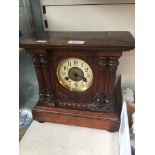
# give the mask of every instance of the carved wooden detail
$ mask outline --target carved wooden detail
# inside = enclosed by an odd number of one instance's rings
[[[40,57],[39,54],[35,53],[33,53],[32,55],[31,53],[32,61],[36,71],[36,75],[38,80],[39,90],[39,101],[37,102],[41,103],[45,101],[46,101],[46,90],[44,82],[43,74],[41,65],[40,61]]]
[[[101,67],[102,65],[102,70],[106,70],[107,66],[109,69],[109,71],[116,71],[117,69],[117,67],[119,64],[118,58],[120,57],[104,57],[100,56],[99,58],[98,56],[98,63]]]
[[[113,110],[113,96],[108,95],[104,95],[97,93],[94,99],[94,103],[89,104],[88,108],[92,110]]]
[[[48,55],[46,54],[40,54],[40,61],[42,65],[42,68],[49,68],[49,64]]]
[[[102,66],[101,70],[102,69],[104,72],[106,69],[107,65],[107,61],[108,57],[104,57],[100,56],[99,58],[98,56],[98,65]]]
[[[117,67],[119,64],[118,58],[120,57],[109,57],[108,59],[108,63],[109,71],[116,71],[117,69]]]
[[[59,107],[69,108],[76,109],[86,109],[84,110],[88,109],[88,104],[84,104],[76,103],[77,104],[73,103],[69,103],[60,101],[58,103]]]
[[[57,99],[57,105],[61,107],[68,108],[78,109],[93,110],[93,111],[95,110],[99,111],[97,110],[101,111],[99,110],[114,110],[113,103],[114,103],[114,99],[113,96],[107,95],[96,94],[95,98],[93,103],[81,104],[83,103],[70,103],[60,100],[62,99]]]
[[[45,83],[46,91],[46,102],[52,102],[54,99],[54,97],[52,85],[50,69],[50,65],[49,61],[48,56],[47,54],[41,54],[39,55],[40,57],[40,61],[42,68],[43,75]]]
[[[31,53],[32,59],[32,61],[35,68],[38,81],[39,87],[39,99],[38,103],[42,104],[44,102],[48,102],[46,103],[52,102],[53,105],[53,103],[54,95],[53,95],[51,79],[50,77],[51,75],[49,69],[49,63],[48,59],[47,54],[45,54],[33,53],[32,55]]]

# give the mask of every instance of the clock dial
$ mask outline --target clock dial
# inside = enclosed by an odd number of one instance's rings
[[[70,91],[77,92],[82,92],[88,89],[92,85],[93,81],[93,73],[91,67],[84,61],[78,58],[66,58],[59,63],[57,67],[57,77],[60,84],[65,88]]]

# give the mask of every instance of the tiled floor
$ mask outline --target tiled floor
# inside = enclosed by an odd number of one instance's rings
[[[119,155],[119,143],[118,132],[112,133],[108,132],[104,130],[94,129],[89,128],[66,125],[51,123],[39,123],[35,121],[33,121],[33,122],[20,142],[20,155]]]

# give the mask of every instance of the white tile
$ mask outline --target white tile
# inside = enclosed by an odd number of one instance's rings
[[[89,128],[66,125],[51,123],[39,123],[35,121],[34,120],[32,124],[24,136],[20,143],[20,155],[103,155],[119,155],[119,145],[118,132],[112,133],[108,132],[104,130],[94,129]]]

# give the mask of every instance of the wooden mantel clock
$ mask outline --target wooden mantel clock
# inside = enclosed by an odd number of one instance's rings
[[[130,33],[126,31],[119,31],[115,32],[49,32],[35,33],[26,38],[22,38],[20,41],[20,47],[26,49],[31,54],[33,63],[35,68],[39,86],[39,100],[33,111],[33,118],[41,122],[50,122],[74,125],[95,128],[104,129],[110,131],[117,131],[119,128],[119,117],[121,109],[122,98],[121,93],[121,78],[116,76],[116,72],[119,62],[118,60],[121,56],[123,51],[128,51],[134,49],[134,39]]]

